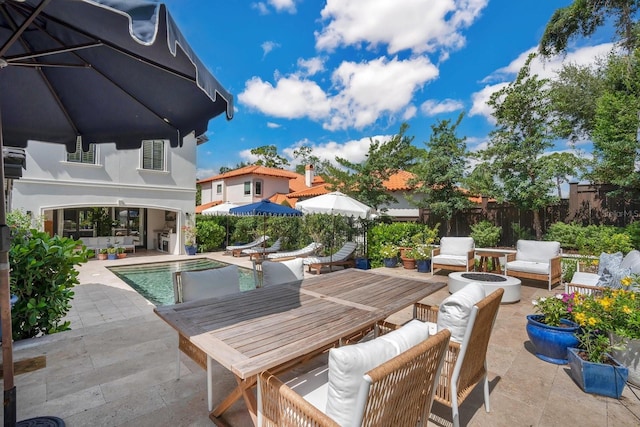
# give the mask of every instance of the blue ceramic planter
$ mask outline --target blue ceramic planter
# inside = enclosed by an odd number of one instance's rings
[[[384,266],[388,268],[392,268],[396,267],[398,262],[397,257],[393,257],[391,258],[384,258],[383,260]]]
[[[193,245],[185,245],[185,251],[187,255],[196,255],[197,249],[197,247]]]
[[[417,271],[422,273],[426,273],[431,271],[431,259],[428,259],[424,260],[416,260],[416,265]]]
[[[616,366],[605,363],[596,363],[583,360],[577,353],[581,350],[574,348],[568,348],[568,361],[570,369],[570,375],[584,392],[591,393],[619,399],[623,391],[628,375],[628,369],[611,357]]]
[[[367,258],[356,258],[355,261],[356,268],[360,269],[367,270],[371,268],[370,260]]]
[[[579,327],[576,323],[562,318],[561,323],[566,327],[558,327],[550,326],[540,322],[544,316],[540,315],[528,315],[526,329],[529,339],[535,348],[535,355],[542,360],[555,364],[568,364],[567,349],[570,347],[577,347],[579,342],[575,334]]]

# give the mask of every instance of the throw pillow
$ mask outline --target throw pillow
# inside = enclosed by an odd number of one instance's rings
[[[486,296],[484,288],[481,283],[473,282],[466,285],[460,290],[447,297],[439,306],[437,324],[437,330],[448,329],[451,333],[451,340],[460,343],[463,341],[472,307]]]
[[[631,274],[631,270],[628,268],[623,268],[618,266],[618,267],[605,268],[602,275],[597,284],[597,286],[609,287],[614,289],[618,289],[622,288],[621,280]]]
[[[622,261],[623,257],[622,252],[618,252],[611,254],[602,252],[599,258],[598,274],[602,276],[605,268],[609,268],[610,272],[612,267],[615,268],[619,267]]]

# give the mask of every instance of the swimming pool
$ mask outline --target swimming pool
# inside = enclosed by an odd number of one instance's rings
[[[222,267],[230,264],[206,258],[195,258],[190,260],[149,263],[134,265],[107,267],[113,273],[152,303],[159,306],[174,304],[173,280],[172,276],[173,272]],[[246,290],[255,289],[253,271],[246,268],[239,267],[240,277],[240,290]]]

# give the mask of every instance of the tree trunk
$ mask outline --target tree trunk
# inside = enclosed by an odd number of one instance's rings
[[[533,226],[537,240],[541,240],[542,238],[542,230],[541,223],[540,214],[539,210],[535,209],[534,211],[533,209]]]

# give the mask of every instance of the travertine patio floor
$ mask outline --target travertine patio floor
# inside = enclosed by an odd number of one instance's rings
[[[16,376],[18,420],[45,415],[59,416],[70,426],[211,426],[206,406],[206,372],[182,354],[181,379],[175,379],[177,334],[153,313],[153,306],[104,267],[115,264],[162,261],[186,258],[149,252],[117,261],[91,261],[80,268],[80,281],[69,317],[73,330],[40,338],[15,342],[14,361],[45,354],[47,361],[46,368]],[[622,398],[618,400],[583,393],[569,376],[568,367],[546,363],[535,357],[525,331],[526,315],[532,312],[531,299],[549,294],[544,283],[524,281],[522,289],[522,300],[518,303],[501,305],[489,349],[488,364],[491,393],[491,412],[486,413],[482,403],[482,389],[478,386],[460,408],[462,425],[477,426],[640,426],[640,390],[626,387]],[[236,384],[232,374],[220,367],[215,367],[216,397],[220,398]],[[237,402],[226,417],[233,426],[248,426],[251,422],[242,402]],[[428,425],[452,425],[448,409],[434,404],[435,418]],[[205,256],[249,266],[248,260],[212,253]],[[448,295],[446,287],[424,300],[428,303],[438,303]],[[392,320],[399,322],[411,317],[409,308],[393,316]],[[400,268],[390,270],[393,274],[429,276]],[[446,274],[434,275],[433,280],[446,281]]]

